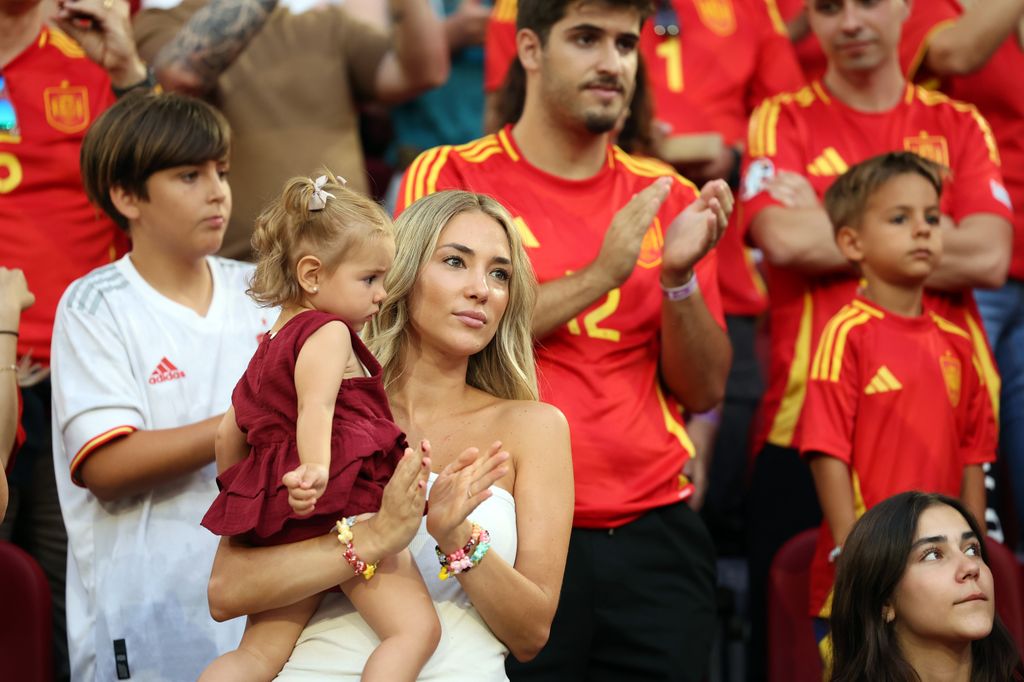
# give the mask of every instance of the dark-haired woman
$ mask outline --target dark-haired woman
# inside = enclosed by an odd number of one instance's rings
[[[992,574],[988,566],[983,533],[974,518],[958,500],[943,495],[908,492],[890,498],[870,509],[853,527],[838,563],[832,614],[833,662],[832,682],[1018,682],[1024,679],[1024,668],[1014,642],[996,614]]]

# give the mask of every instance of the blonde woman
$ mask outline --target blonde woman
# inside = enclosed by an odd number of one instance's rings
[[[430,442],[429,456],[407,456],[398,466],[375,518],[353,526],[354,542],[365,561],[375,561],[409,547],[435,603],[442,626],[441,642],[419,677],[423,680],[504,680],[504,657],[510,652],[522,661],[534,657],[546,642],[560,590],[572,513],[573,491],[567,422],[557,409],[537,402],[530,322],[537,286],[511,216],[490,197],[463,192],[444,192],[427,197],[405,211],[395,225],[397,256],[385,282],[388,295],[369,329],[367,344],[381,362],[394,419],[413,443]],[[221,541],[210,583],[211,610],[218,619],[259,612],[306,598],[351,577],[336,537],[325,536],[284,546],[251,548],[230,540]],[[377,638],[344,597],[330,595],[308,624],[279,679],[357,679]],[[481,529],[489,532],[489,549],[468,566],[457,555]],[[430,511],[421,521],[425,481]],[[306,569],[299,576],[293,569],[297,563]],[[443,572],[437,555],[450,564]]]

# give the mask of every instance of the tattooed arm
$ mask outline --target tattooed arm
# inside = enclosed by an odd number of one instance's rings
[[[213,0],[198,10],[170,42],[158,52],[153,64],[159,80],[167,89],[202,96],[213,90],[221,73],[231,65],[264,23],[277,4],[277,0]]]
[[[442,85],[447,80],[449,69],[449,51],[443,22],[434,12],[427,0],[389,0],[391,19],[391,49],[385,56],[378,68],[375,81],[376,100],[391,103],[408,99],[425,90]]]

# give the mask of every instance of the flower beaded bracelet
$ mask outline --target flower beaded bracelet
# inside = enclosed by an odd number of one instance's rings
[[[490,548],[490,537],[489,532],[473,522],[471,536],[465,546],[450,554],[445,554],[438,545],[434,547],[441,567],[438,577],[442,581],[446,580],[452,575],[456,575],[467,572],[480,563]]]
[[[359,558],[355,551],[352,543],[353,535],[351,529],[356,523],[356,517],[353,516],[340,520],[336,524],[337,535],[339,542],[345,546],[344,558],[352,567],[356,575],[360,575],[366,580],[370,580],[374,575],[379,562],[367,563]]]

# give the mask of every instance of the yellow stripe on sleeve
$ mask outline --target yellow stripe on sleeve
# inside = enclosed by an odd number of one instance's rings
[[[846,341],[849,334],[852,329],[869,321],[872,317],[861,312],[858,316],[849,320],[840,328],[836,337],[836,342],[832,354],[829,378],[832,382],[838,382],[842,366],[842,360]]]
[[[822,332],[811,370],[811,377],[817,380],[826,380],[829,373],[829,360],[834,349],[835,337],[839,327],[849,319],[858,314],[857,310],[848,305],[842,308],[838,313],[829,320]]]
[[[446,164],[451,150],[451,146],[446,146],[441,148],[437,161],[433,165],[427,178],[426,191],[428,195],[437,192],[437,181],[440,173]]]
[[[794,350],[794,354],[781,403],[775,417],[767,439],[770,443],[784,447],[790,447],[806,393],[808,371],[810,363],[813,310],[813,298],[808,290],[804,295],[804,304]]]
[[[129,435],[137,430],[134,426],[123,425],[123,426],[116,427],[96,436],[83,445],[72,459],[70,466],[70,475],[73,483],[81,487],[85,487],[79,476],[81,466],[88,457],[99,448],[118,438]]]

